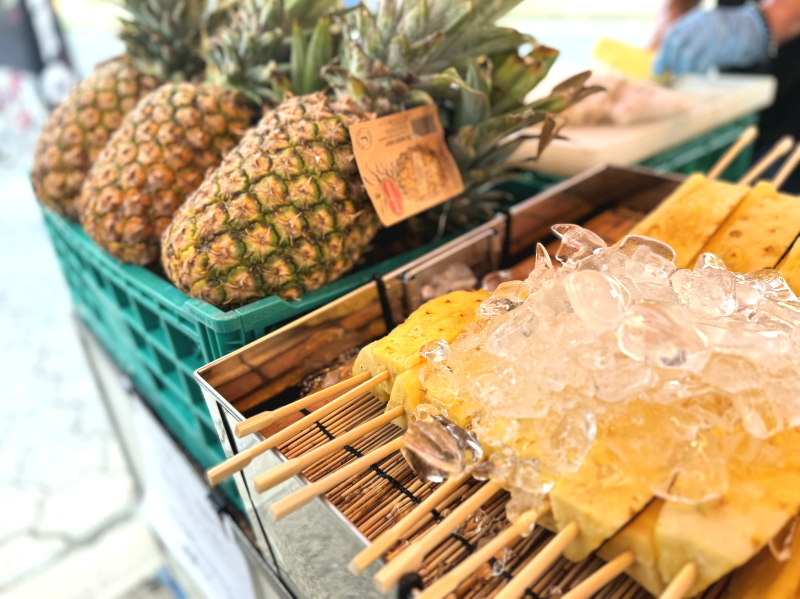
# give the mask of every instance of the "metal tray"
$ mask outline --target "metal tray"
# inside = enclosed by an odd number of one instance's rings
[[[196,371],[196,375],[227,457],[249,448],[265,438],[258,433],[238,440],[233,433],[235,424],[254,414],[296,399],[290,396],[292,388],[308,376],[329,365],[341,353],[381,337],[423,302],[423,289],[440,279],[442,271],[457,262],[468,265],[478,278],[531,254],[536,242],[550,240],[550,225],[562,222],[583,223],[606,210],[619,207],[646,214],[680,184],[682,176],[661,174],[644,169],[603,166],[592,169],[514,207],[509,211],[377,281],[372,282],[249,345]],[[296,597],[312,599],[382,597],[373,587],[371,576],[381,565],[376,564],[358,578],[346,571],[349,560],[369,542],[328,500],[321,498],[276,524],[267,515],[268,506],[307,484],[305,477],[296,477],[260,495],[252,488],[253,477],[286,459],[275,449],[258,457],[234,479],[246,505],[247,515],[257,535],[256,544]]]

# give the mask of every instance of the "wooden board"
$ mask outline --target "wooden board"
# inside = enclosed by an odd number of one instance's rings
[[[675,82],[672,88],[694,98],[694,106],[687,111],[667,119],[630,126],[617,126],[611,125],[576,127],[565,126],[560,133],[566,138],[554,140],[533,167],[537,171],[565,176],[571,176],[600,164],[632,165],[637,164],[671,148],[678,146],[742,117],[764,109],[773,103],[777,86],[775,78],[769,75],[726,75],[714,77],[686,76]],[[522,145],[512,156],[511,160],[521,160],[535,157],[538,141],[534,139]]]

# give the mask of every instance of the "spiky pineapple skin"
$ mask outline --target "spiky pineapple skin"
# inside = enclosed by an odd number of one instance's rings
[[[127,113],[135,106],[139,99],[161,84],[157,79],[134,68],[125,57],[102,64],[88,77],[76,85],[65,100],[57,106],[46,121],[36,147],[31,178],[35,195],[42,204],[72,220],[78,220],[77,203],[81,188],[88,171]]]
[[[349,101],[333,102],[321,93],[287,99],[265,115],[175,215],[163,238],[162,263],[169,278],[179,289],[219,307],[236,307],[273,294],[290,300],[342,276],[362,254],[381,225],[360,179],[352,148],[348,127],[373,117]]]
[[[81,223],[89,236],[110,254],[124,262],[146,266],[159,258],[161,234],[171,221],[175,212],[191,192],[197,189],[207,171],[219,164],[223,156],[234,147],[250,125],[253,117],[252,111],[241,96],[218,85],[197,85],[189,83],[167,83],[144,98],[127,116],[93,166],[84,184],[80,200]]]

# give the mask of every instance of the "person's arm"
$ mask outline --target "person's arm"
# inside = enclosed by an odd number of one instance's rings
[[[698,6],[701,0],[666,0],[659,10],[656,17],[656,25],[654,33],[650,43],[650,48],[655,51],[660,47],[665,33],[672,25],[677,20],[685,14]]]
[[[781,44],[794,38],[800,33],[800,0],[767,0],[759,6],[749,5],[732,8],[720,8],[709,11],[695,8],[675,22],[666,33],[653,66],[653,71],[657,76],[668,71],[676,75],[691,72],[702,73],[713,67],[724,68],[752,66],[768,59],[773,43]]]
[[[788,42],[800,35],[800,1],[796,0],[767,0],[760,5],[762,11],[776,40],[779,45]]]

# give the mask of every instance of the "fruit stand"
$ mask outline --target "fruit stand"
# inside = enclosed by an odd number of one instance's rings
[[[773,103],[777,84],[772,76],[726,75],[655,78],[650,53],[636,52],[640,75],[625,88],[683,96],[684,108],[632,124],[569,125],[583,101],[625,104],[584,70],[539,94],[559,53],[526,33],[496,25],[520,0],[388,0],[351,6],[332,0],[250,0],[211,7],[203,0],[124,0],[121,33],[125,54],[97,66],[50,115],[36,148],[30,179],[72,300],[82,340],[105,404],[143,490],[144,511],[171,553],[207,597],[326,599],[384,596],[447,598],[754,599],[742,589],[764,589],[764,599],[787,599],[800,585],[798,468],[800,308],[800,203],[780,190],[800,162],[800,147],[787,135],[753,163],[759,112]]]

